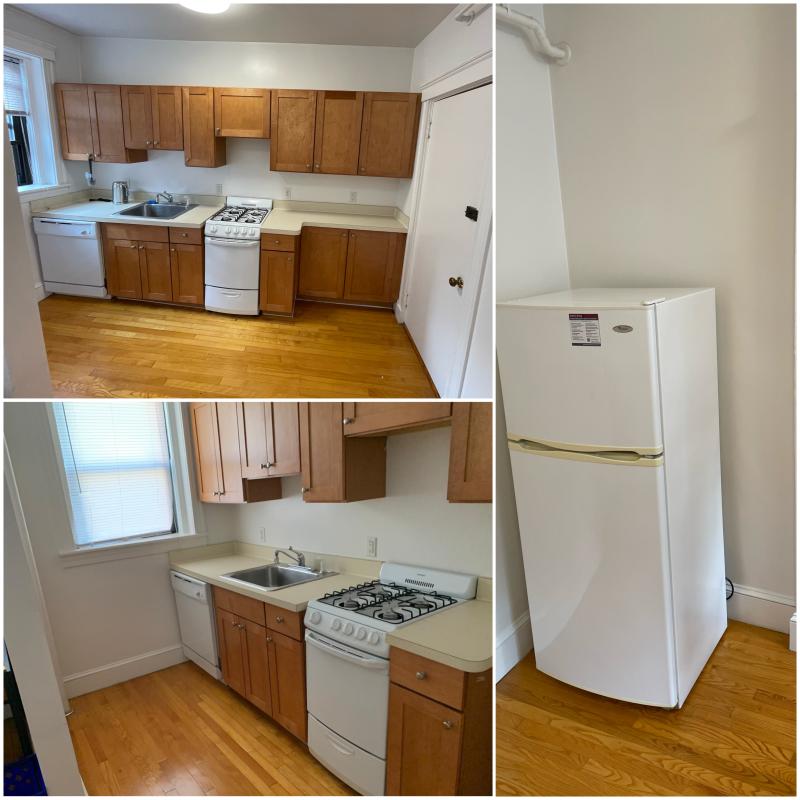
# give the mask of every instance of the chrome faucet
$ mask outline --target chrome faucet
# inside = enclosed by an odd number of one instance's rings
[[[174,199],[173,195],[168,192],[164,191],[160,192],[156,195],[156,201],[159,202],[159,198],[163,197],[167,203],[173,203]]]
[[[301,552],[296,551],[292,546],[289,546],[288,550],[279,549],[275,549],[274,560],[275,565],[279,563],[279,554],[284,554],[295,560],[298,566],[303,567],[305,566],[305,555]]]

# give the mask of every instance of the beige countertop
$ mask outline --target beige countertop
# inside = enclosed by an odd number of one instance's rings
[[[140,204],[141,201],[121,204],[95,200],[33,212],[31,216],[58,219],[97,222],[115,222],[127,224],[170,227],[201,228],[207,220],[220,209],[223,205],[200,205],[169,220],[164,219],[118,216],[118,212]]]
[[[299,235],[303,226],[312,226],[401,233],[407,233],[407,226],[395,216],[372,214],[353,214],[338,212],[274,208],[261,224],[261,234]]]
[[[491,602],[480,600],[471,600],[439,613],[428,616],[387,635],[387,641],[390,645],[466,672],[477,673],[490,669],[493,663],[493,606]]]

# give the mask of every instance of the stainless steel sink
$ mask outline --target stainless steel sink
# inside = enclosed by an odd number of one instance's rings
[[[169,219],[173,219],[187,211],[195,208],[198,204],[191,204],[187,205],[179,204],[169,204],[165,203],[151,204],[143,203],[118,212],[114,215],[149,218]]]
[[[269,590],[274,590],[297,584],[308,582],[336,575],[336,572],[318,572],[306,567],[274,564],[242,570],[222,575],[232,581]]]

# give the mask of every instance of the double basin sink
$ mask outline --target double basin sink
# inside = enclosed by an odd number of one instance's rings
[[[198,204],[191,204],[187,205],[174,203],[143,203],[118,212],[114,215],[144,218],[154,218],[170,220],[196,207]]]
[[[231,581],[266,590],[275,590],[336,575],[336,572],[319,572],[306,567],[271,563],[273,564],[241,570],[223,575]]]

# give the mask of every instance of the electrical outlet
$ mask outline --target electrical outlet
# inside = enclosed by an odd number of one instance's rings
[[[217,184],[216,185],[216,192],[217,196],[222,196],[223,194],[223,184],[219,183]]]
[[[290,200],[292,196],[292,191],[291,187],[286,187],[284,191],[284,193],[285,199]]]
[[[351,191],[350,194],[350,203],[357,203],[357,191]]]
[[[266,531],[264,527],[261,527],[259,532],[260,538],[261,543],[266,543]]]
[[[367,556],[375,558],[377,555],[378,541],[377,537],[368,537],[367,544]]]

